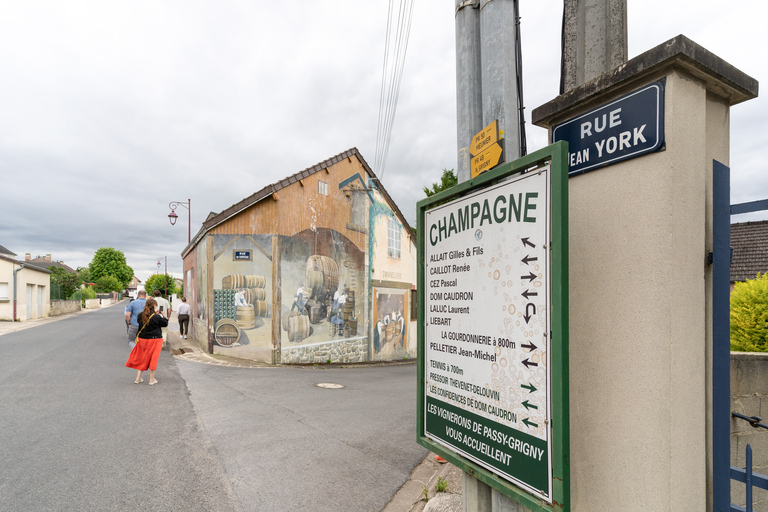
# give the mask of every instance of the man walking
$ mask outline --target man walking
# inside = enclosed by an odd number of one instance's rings
[[[129,303],[125,310],[125,318],[128,325],[127,336],[128,336],[129,346],[132,350],[135,345],[135,342],[139,327],[138,320],[138,315],[143,311],[146,300],[146,291],[143,290],[138,291],[137,298]]]

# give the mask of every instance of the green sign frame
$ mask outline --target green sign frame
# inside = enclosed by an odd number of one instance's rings
[[[570,512],[569,356],[568,263],[568,143],[561,141],[512,162],[503,165],[417,203],[417,242],[418,246],[417,281],[418,327],[417,404],[417,442],[431,451],[443,457],[456,466],[534,512]],[[439,402],[444,417],[457,414],[463,417],[466,425],[479,425],[482,419],[464,409],[451,410],[450,404],[426,396],[426,330],[427,314],[426,307],[427,271],[426,250],[427,236],[426,215],[428,210],[497,185],[507,178],[515,177],[542,167],[548,163],[551,171],[549,246],[551,261],[549,281],[550,305],[549,361],[551,372],[549,387],[551,451],[551,474],[546,476],[551,482],[551,502],[533,494],[513,481],[494,472],[446,446],[427,437],[425,417],[428,406],[434,411],[434,402]],[[483,447],[482,456],[476,456],[477,460],[506,460],[508,464],[515,464],[515,453],[503,445],[487,442]],[[508,428],[523,443],[530,443],[531,449],[539,449],[535,443],[539,439],[526,439],[522,432]],[[454,423],[454,431],[461,431],[460,424]]]

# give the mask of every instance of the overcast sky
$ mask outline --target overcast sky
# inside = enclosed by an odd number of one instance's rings
[[[20,256],[49,254],[72,267],[86,266],[99,246],[121,249],[142,281],[157,270],[157,259],[167,257],[169,273],[181,276],[181,252],[187,242],[187,210],[178,208],[179,222],[172,228],[168,221],[169,201],[191,199],[193,237],[210,211],[219,212],[265,186],[356,146],[371,166],[374,162],[388,1],[383,0],[181,1],[68,1],[2,0],[0,4],[0,243]],[[456,141],[454,1],[416,0],[397,113],[382,181],[410,222],[415,224],[415,202],[422,198],[421,186],[438,179],[443,168],[455,169]],[[633,57],[681,33],[764,84],[768,83],[765,27],[768,5],[764,0],[736,0],[727,4],[712,0],[629,0],[629,58]],[[562,0],[521,1],[524,89],[528,123],[532,109],[558,96]],[[761,96],[731,108],[732,203],[768,198],[768,165],[762,149],[768,133],[768,102]],[[546,146],[546,130],[527,124],[529,151]],[[732,219],[738,221],[766,219],[763,215]]]

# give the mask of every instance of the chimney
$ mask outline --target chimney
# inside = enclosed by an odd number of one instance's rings
[[[51,262],[51,254],[46,254],[45,257],[45,261],[47,262]]]
[[[29,262],[31,258],[31,254],[29,253],[25,253],[25,261]]]

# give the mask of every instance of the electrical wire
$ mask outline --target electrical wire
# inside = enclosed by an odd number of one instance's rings
[[[410,33],[413,9],[416,0],[400,0],[399,8],[397,12],[397,20],[393,21],[394,5],[394,0],[390,0],[388,8],[387,29],[385,44],[385,52],[382,70],[382,77],[377,128],[376,147],[374,162],[374,169],[379,178],[383,177],[391,140],[391,136],[397,107]]]

